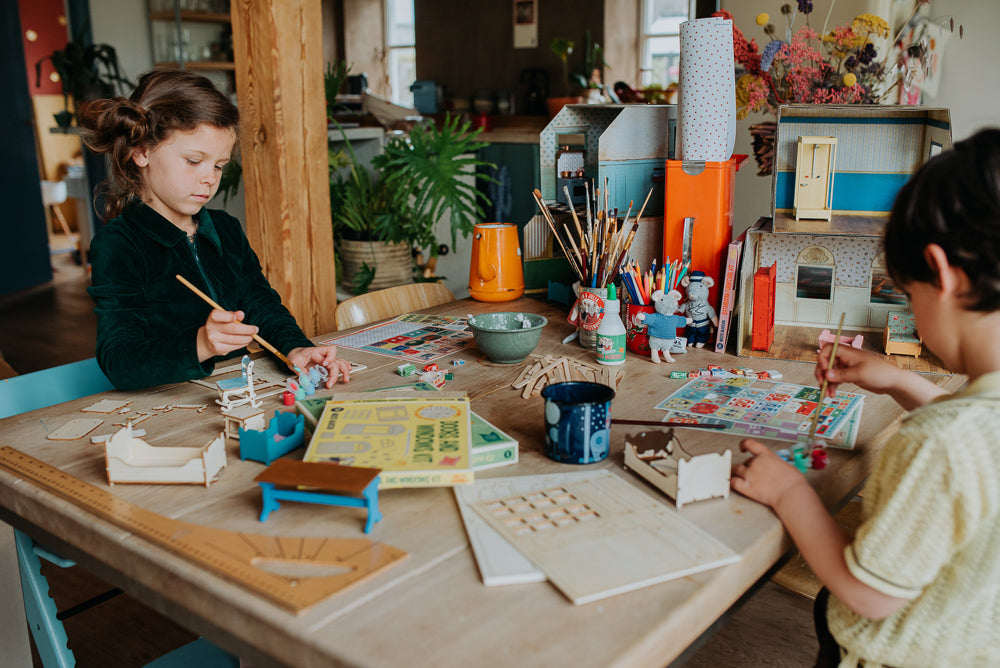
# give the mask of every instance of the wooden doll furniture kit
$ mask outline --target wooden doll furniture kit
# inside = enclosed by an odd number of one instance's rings
[[[919,356],[922,349],[922,343],[917,333],[913,313],[908,311],[890,311],[888,317],[883,336],[884,351],[888,355],[906,355]]]
[[[312,463],[282,459],[274,462],[254,479],[260,485],[262,493],[262,509],[259,520],[265,522],[270,513],[278,509],[282,500],[316,504],[366,508],[367,514],[364,532],[369,533],[376,522],[380,521],[382,517],[378,507],[378,490],[380,469],[344,466],[333,463]]]
[[[239,437],[243,430],[264,430],[267,422],[264,409],[247,404],[233,408],[220,410],[225,422],[224,433],[226,439]]]
[[[208,487],[217,477],[226,464],[225,439],[223,432],[202,447],[163,447],[153,446],[133,435],[132,427],[129,423],[105,442],[105,460],[109,485],[121,483],[198,484]]]
[[[226,409],[230,409],[247,404],[257,408],[263,403],[256,397],[256,391],[254,385],[253,371],[254,363],[246,354],[241,361],[241,376],[237,378],[220,380],[216,382],[216,387],[219,393],[219,398],[215,402]]]
[[[266,428],[260,431],[252,429],[239,428],[239,452],[241,461],[248,459],[269,465],[278,458],[304,445],[304,416],[291,413],[283,413],[276,410],[274,417]]]
[[[716,498],[729,498],[732,452],[727,449],[720,453],[710,453],[699,455],[692,455],[684,451],[672,428],[665,431],[657,430],[628,435],[625,441],[625,466],[633,471],[673,499],[678,510],[689,503]]]
[[[69,611],[59,612],[49,593],[49,584],[41,569],[41,558],[63,569],[75,566],[75,562],[47,550],[26,533],[13,529],[25,614],[38,654],[44,668],[73,666],[76,659],[69,647],[63,620],[76,614]],[[6,417],[114,389],[93,358],[14,377],[0,384],[0,418]],[[157,668],[237,668],[240,661],[202,638],[158,658],[154,663]],[[105,592],[74,607],[81,612],[107,598]]]

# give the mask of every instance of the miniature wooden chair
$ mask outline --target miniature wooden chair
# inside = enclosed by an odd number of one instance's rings
[[[241,363],[241,378],[236,378],[219,380],[216,384],[220,398],[215,402],[227,409],[232,409],[247,404],[255,408],[260,406],[262,402],[256,398],[253,374],[254,362],[245,354]]]
[[[396,286],[350,298],[339,304],[336,311],[336,326],[338,330],[364,325],[376,321],[450,302],[456,300],[454,295],[444,284],[436,283],[419,283]]]
[[[908,311],[889,311],[883,339],[885,353],[889,355],[896,354],[919,356],[922,349],[922,343],[917,333],[913,313]]]
[[[40,557],[63,568],[73,567],[75,563],[52,553],[36,543],[29,535],[15,529],[14,534],[26,617],[40,658],[45,668],[75,666],[74,654],[67,646],[68,639],[54,602],[48,593],[48,582],[40,569]],[[97,364],[94,358],[15,377],[0,382],[0,417],[6,417],[114,389]],[[167,654],[147,666],[154,668],[236,667],[240,663],[237,659],[202,638]],[[79,611],[83,611],[111,597],[106,593],[73,607]]]

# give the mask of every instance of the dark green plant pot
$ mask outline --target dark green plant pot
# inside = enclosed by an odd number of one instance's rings
[[[73,118],[73,114],[65,109],[54,114],[54,120],[59,128],[66,129],[71,126]]]

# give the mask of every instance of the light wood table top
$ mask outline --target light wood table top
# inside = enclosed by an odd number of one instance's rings
[[[368,536],[363,535],[364,510],[288,503],[263,523],[259,522],[260,492],[253,480],[264,468],[260,463],[239,460],[236,441],[228,441],[228,466],[210,488],[180,485],[107,485],[103,449],[86,438],[71,442],[46,440],[45,434],[74,418],[97,398],[132,399],[132,413],[167,404],[214,404],[216,392],[192,382],[134,393],[112,392],[0,420],[0,445],[9,445],[145,509],[176,520],[230,531],[278,536],[371,538],[408,552],[409,559],[296,615],[147,541],[113,525],[8,472],[0,469],[0,517],[162,612],[257,666],[409,665],[414,666],[502,665],[663,666],[678,656],[792,548],[773,512],[736,494],[683,507],[682,516],[725,543],[742,557],[738,563],[576,607],[548,583],[483,587],[452,491],[448,488],[394,489],[379,494],[383,518]],[[519,463],[482,472],[476,477],[500,477],[605,468],[668,504],[669,500],[623,467],[624,434],[642,427],[613,426],[611,455],[605,462],[584,467],[554,463],[543,455],[543,399],[524,399],[510,386],[524,366],[488,363],[474,346],[454,356],[465,360],[445,389],[469,394],[473,410],[520,441]],[[616,418],[659,419],[653,406],[681,384],[668,378],[670,370],[702,368],[713,363],[780,370],[788,382],[814,386],[810,364],[722,356],[691,348],[672,365],[630,355],[611,411]],[[867,396],[856,450],[831,450],[828,467],[807,476],[831,510],[848,500],[867,476],[875,453],[902,413],[888,397]],[[594,353],[560,341],[572,331],[562,309],[530,299],[492,305],[463,299],[424,312],[453,315],[490,311],[538,312],[550,319],[535,354],[556,354],[591,362]],[[142,424],[153,445],[201,445],[222,430],[222,416],[212,407],[204,413],[180,410],[157,414]],[[356,391],[400,384],[394,359],[344,349],[340,356],[370,367],[354,376],[347,390]],[[685,449],[700,452],[732,448],[739,461],[738,437],[720,432],[680,430]],[[96,433],[111,433],[122,416],[110,413]],[[950,390],[958,389],[962,378],[939,376],[938,381]],[[267,412],[281,408],[278,396],[264,400]]]

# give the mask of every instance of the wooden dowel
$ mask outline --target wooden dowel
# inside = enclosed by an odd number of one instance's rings
[[[818,425],[818,421],[823,408],[826,392],[828,385],[828,379],[825,377],[821,387],[818,404],[808,434],[807,443],[811,442],[815,434]],[[829,370],[836,362],[836,358],[837,350],[840,340],[845,313],[842,313],[831,351]]]
[[[227,311],[198,288],[182,276],[178,274],[174,276],[183,284],[216,310]],[[296,368],[285,355],[281,353],[274,347],[257,334],[253,334],[252,338],[256,341],[263,347],[268,350],[276,356],[290,368]]]

